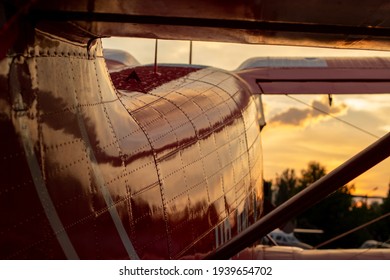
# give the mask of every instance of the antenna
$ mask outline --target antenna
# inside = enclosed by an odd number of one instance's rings
[[[193,46],[193,42],[191,39],[190,43],[190,47],[189,58],[189,64],[192,65],[192,54]]]
[[[158,48],[158,39],[156,39],[155,44],[155,53],[154,68],[154,73],[157,74],[157,64]]]

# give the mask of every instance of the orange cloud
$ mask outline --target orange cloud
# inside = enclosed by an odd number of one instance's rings
[[[293,108],[289,108],[288,110],[274,116],[270,119],[269,123],[272,124],[284,125],[295,126],[306,126],[308,123],[317,122],[331,118],[330,114],[334,116],[341,115],[345,113],[347,109],[347,105],[343,103],[340,103],[336,105],[329,106],[327,97],[325,97],[320,100],[316,100],[312,101],[311,105],[308,104],[308,108],[303,109]]]

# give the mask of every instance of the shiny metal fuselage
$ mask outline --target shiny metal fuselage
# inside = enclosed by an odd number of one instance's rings
[[[12,53],[0,61],[0,128],[1,142],[0,163],[1,177],[0,200],[0,259],[126,259],[165,259],[190,258],[212,251],[258,219],[262,211],[262,156],[256,104],[245,83],[234,74],[213,68],[199,68],[179,78],[167,79],[164,83],[143,92],[138,90],[117,90],[108,73],[99,39],[87,41],[73,40],[35,28],[33,40],[26,44],[22,52]]]

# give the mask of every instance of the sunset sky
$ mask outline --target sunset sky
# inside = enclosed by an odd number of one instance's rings
[[[324,165],[329,172],[372,143],[378,138],[390,131],[390,94],[383,95],[338,95],[333,97],[333,104],[330,111],[333,115],[360,128],[359,130],[329,116],[325,116],[317,111],[312,109],[309,105],[325,109],[329,107],[327,96],[315,95],[293,95],[293,99],[286,96],[273,96],[267,95],[263,97],[267,125],[263,130],[262,136],[264,160],[264,177],[268,180],[275,179],[276,174],[280,174],[287,168],[295,168],[297,175],[311,161],[317,161]],[[299,47],[269,46],[203,42],[193,42],[193,64],[208,65],[228,70],[234,70],[247,59],[253,57],[324,57],[345,56],[364,57],[373,56],[390,57],[390,52],[382,52]],[[386,196],[390,182],[390,160],[389,158],[351,182],[356,186],[355,194],[365,195]],[[145,39],[117,38],[103,39],[103,47],[108,48],[122,49],[130,53],[142,64],[153,63],[155,40]],[[173,41],[159,40],[158,63],[189,63],[189,41]]]

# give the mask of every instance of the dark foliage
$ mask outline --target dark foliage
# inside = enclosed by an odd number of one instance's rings
[[[355,187],[346,185],[339,189],[335,192],[310,209],[298,216],[295,221],[298,228],[317,229],[321,229],[325,232],[322,234],[297,234],[297,237],[304,242],[315,246],[334,237],[346,232],[385,214],[390,212],[390,185],[388,194],[382,203],[375,203],[368,205],[366,200],[356,201],[353,197],[352,192]],[[294,169],[286,169],[281,175],[277,175],[275,182],[278,190],[276,197],[275,203],[279,205],[326,174],[326,169],[317,162],[309,162],[307,169],[301,171],[301,176],[297,177]],[[355,248],[360,247],[363,242],[370,239],[385,242],[390,238],[390,217],[386,218],[328,244],[323,248]]]

